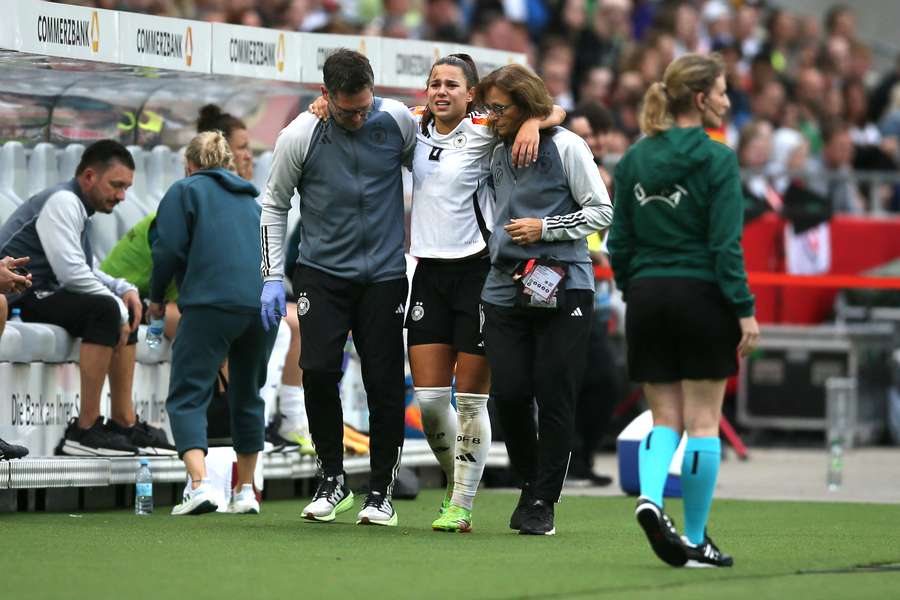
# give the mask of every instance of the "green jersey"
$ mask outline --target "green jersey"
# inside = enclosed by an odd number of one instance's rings
[[[137,287],[141,298],[149,298],[149,286],[152,269],[152,258],[149,240],[149,230],[156,216],[154,212],[136,223],[116,244],[101,264],[101,270],[111,276],[124,279]],[[168,302],[177,300],[178,293],[173,279],[166,292],[165,298]]]
[[[739,317],[753,316],[754,299],[749,290],[740,242],[743,224],[743,200],[739,170],[735,153],[725,145],[710,139],[702,128],[673,128],[665,132],[644,138],[630,148],[616,167],[614,217],[608,240],[611,262],[618,287],[627,293],[629,279],[645,277],[679,277],[700,279],[716,283]]]

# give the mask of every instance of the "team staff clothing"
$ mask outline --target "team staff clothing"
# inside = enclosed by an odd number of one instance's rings
[[[491,152],[499,142],[488,125],[487,116],[471,112],[448,134],[439,133],[432,118],[423,134],[420,123],[424,107],[415,109],[417,139],[413,162],[413,193],[410,254],[415,257],[451,260],[475,256],[485,251],[493,222],[493,195],[489,185]]]
[[[94,295],[105,297],[113,301],[119,317],[119,325],[128,323],[129,315],[121,296],[137,288],[124,280],[111,277],[96,266],[89,237],[91,218],[95,212],[89,205],[75,178],[50,188],[32,197],[15,210],[0,229],[0,256],[31,257],[28,268],[32,275],[32,286],[23,293],[8,295],[10,308],[25,295],[35,295],[42,298],[63,289],[75,294]]]
[[[484,337],[492,374],[491,387],[511,464],[523,481],[529,482],[532,495],[549,503],[558,501],[570,459],[576,406],[587,362],[587,350],[592,319],[593,295],[589,290],[572,290],[565,295],[565,304],[556,311],[549,311],[485,304]],[[538,425],[535,429],[534,401],[538,404]]]
[[[206,414],[221,362],[229,357],[229,382],[228,395],[234,447],[239,454],[262,451],[264,439],[264,402],[258,394],[265,381],[267,364],[277,331],[265,332],[259,318],[262,281],[257,270],[262,256],[258,241],[260,209],[256,202],[257,190],[251,183],[222,168],[201,170],[173,184],[160,202],[152,242],[153,270],[150,283],[150,301],[161,304],[169,282],[174,278],[179,288],[178,306],[182,313],[173,346],[171,377],[166,404],[179,457],[191,449],[207,450],[207,429]]]
[[[50,323],[64,328],[71,336],[82,339],[82,343],[89,343],[115,348],[119,343],[122,325],[120,321],[117,305],[111,296],[75,293],[62,289],[47,295],[26,294],[17,301],[15,306],[21,310],[21,317],[24,322]],[[127,338],[126,345],[133,345],[137,343],[139,330],[135,329]]]
[[[538,162],[523,170],[512,167],[511,144],[503,143],[494,150],[491,165],[496,200],[494,229],[489,244],[492,267],[487,278],[481,300],[500,306],[513,306],[517,286],[511,275],[520,262],[536,257],[551,258],[567,264],[566,289],[594,290],[594,276],[585,236],[608,226],[612,218],[612,205],[588,147],[582,138],[560,126],[542,132],[538,150]],[[514,242],[502,227],[515,218],[539,218],[543,221],[541,241],[521,247]]]
[[[741,338],[741,330],[732,305],[728,303],[718,286],[711,282],[687,278],[641,277],[630,282],[626,315],[629,375],[633,381],[652,383],[664,383],[683,380],[724,379],[736,373],[738,368],[736,348]]]
[[[458,351],[483,356],[485,352],[481,329],[483,314],[479,298],[490,264],[488,258],[484,257],[452,262],[429,259],[420,259],[413,278],[406,324],[408,330],[407,341],[409,346],[424,344],[448,344]]]
[[[371,490],[390,495],[399,466],[404,434],[405,380],[402,327],[408,288],[407,277],[368,284],[337,277],[302,264],[297,266],[293,280],[303,347],[300,362],[303,372],[307,414],[319,461],[325,476],[343,475],[343,420],[338,385],[342,375],[343,353],[348,334],[352,330],[354,343],[359,354],[370,414]]]
[[[674,127],[660,134],[643,138],[628,150],[615,169],[615,215],[608,242],[617,285],[628,297],[630,284],[639,278],[674,277],[705,280],[717,284],[738,318],[754,315],[754,299],[749,290],[740,242],[743,224],[743,198],[736,154],[724,144],[713,141],[701,127],[681,128]]]
[[[281,281],[284,275],[283,254],[287,216],[295,189],[299,194],[301,239],[299,263],[338,277],[359,282],[377,282],[405,277],[406,266],[404,254],[405,224],[401,166],[410,164],[416,140],[414,117],[406,106],[394,100],[375,97],[371,114],[359,130],[351,131],[342,128],[332,119],[321,121],[311,113],[303,113],[282,130],[278,137],[263,203],[260,233],[263,252],[261,270],[264,281]]]

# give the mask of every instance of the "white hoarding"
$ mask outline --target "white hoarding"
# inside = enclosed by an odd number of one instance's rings
[[[403,40],[384,38],[381,42],[381,54],[382,76],[380,85],[388,87],[419,89],[424,89],[432,65],[439,58],[455,52],[456,46],[452,44],[433,42]]]
[[[205,73],[209,73],[211,69],[211,56],[212,28],[210,23],[122,12],[119,17],[121,62],[128,64],[165,69]]]
[[[212,33],[213,47],[212,72],[218,74],[250,77],[297,82],[300,78],[300,33],[217,23],[213,23]]]
[[[118,62],[118,13],[114,11],[88,8],[38,1],[16,2],[13,12],[15,20],[14,28],[15,50],[31,53],[107,62]]]
[[[382,39],[377,37],[302,33],[301,38],[301,55],[302,59],[301,74],[301,82],[306,83],[323,83],[322,70],[325,61],[329,55],[339,48],[345,48],[357,51],[367,56],[372,65],[376,85],[381,84],[381,69],[380,50]]]

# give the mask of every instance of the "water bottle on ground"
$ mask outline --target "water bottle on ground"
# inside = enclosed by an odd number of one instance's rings
[[[146,343],[150,349],[154,349],[161,344],[164,330],[165,321],[163,317],[162,319],[151,319],[148,328],[146,336]]]
[[[11,322],[22,322],[21,315],[21,310],[22,309],[18,308],[11,309],[11,314],[9,320]]]
[[[139,460],[139,465],[136,476],[135,505],[135,515],[150,515],[153,511],[153,490],[152,477],[148,459],[143,458]]]
[[[826,436],[828,448],[828,465],[826,483],[829,491],[836,491],[841,488],[844,463],[844,457],[847,446],[852,441],[855,406],[856,382],[851,378],[833,377],[826,380]]]

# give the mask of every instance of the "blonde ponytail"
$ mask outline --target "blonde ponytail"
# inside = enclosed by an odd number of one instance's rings
[[[724,63],[720,55],[715,53],[708,55],[686,54],[674,61],[667,67],[663,76],[663,81],[652,84],[645,94],[639,117],[640,128],[645,135],[652,136],[665,131],[673,125],[675,117],[689,112],[694,109],[694,98],[697,93],[709,93],[718,77],[724,73]]]
[[[226,139],[222,132],[215,130],[201,133],[194,137],[188,145],[185,152],[185,159],[199,169],[222,168],[234,171],[233,160],[233,155]]]
[[[645,135],[652,136],[665,131],[671,127],[673,122],[673,117],[669,110],[664,83],[656,82],[649,87],[644,96],[639,116],[639,125],[641,130]]]

